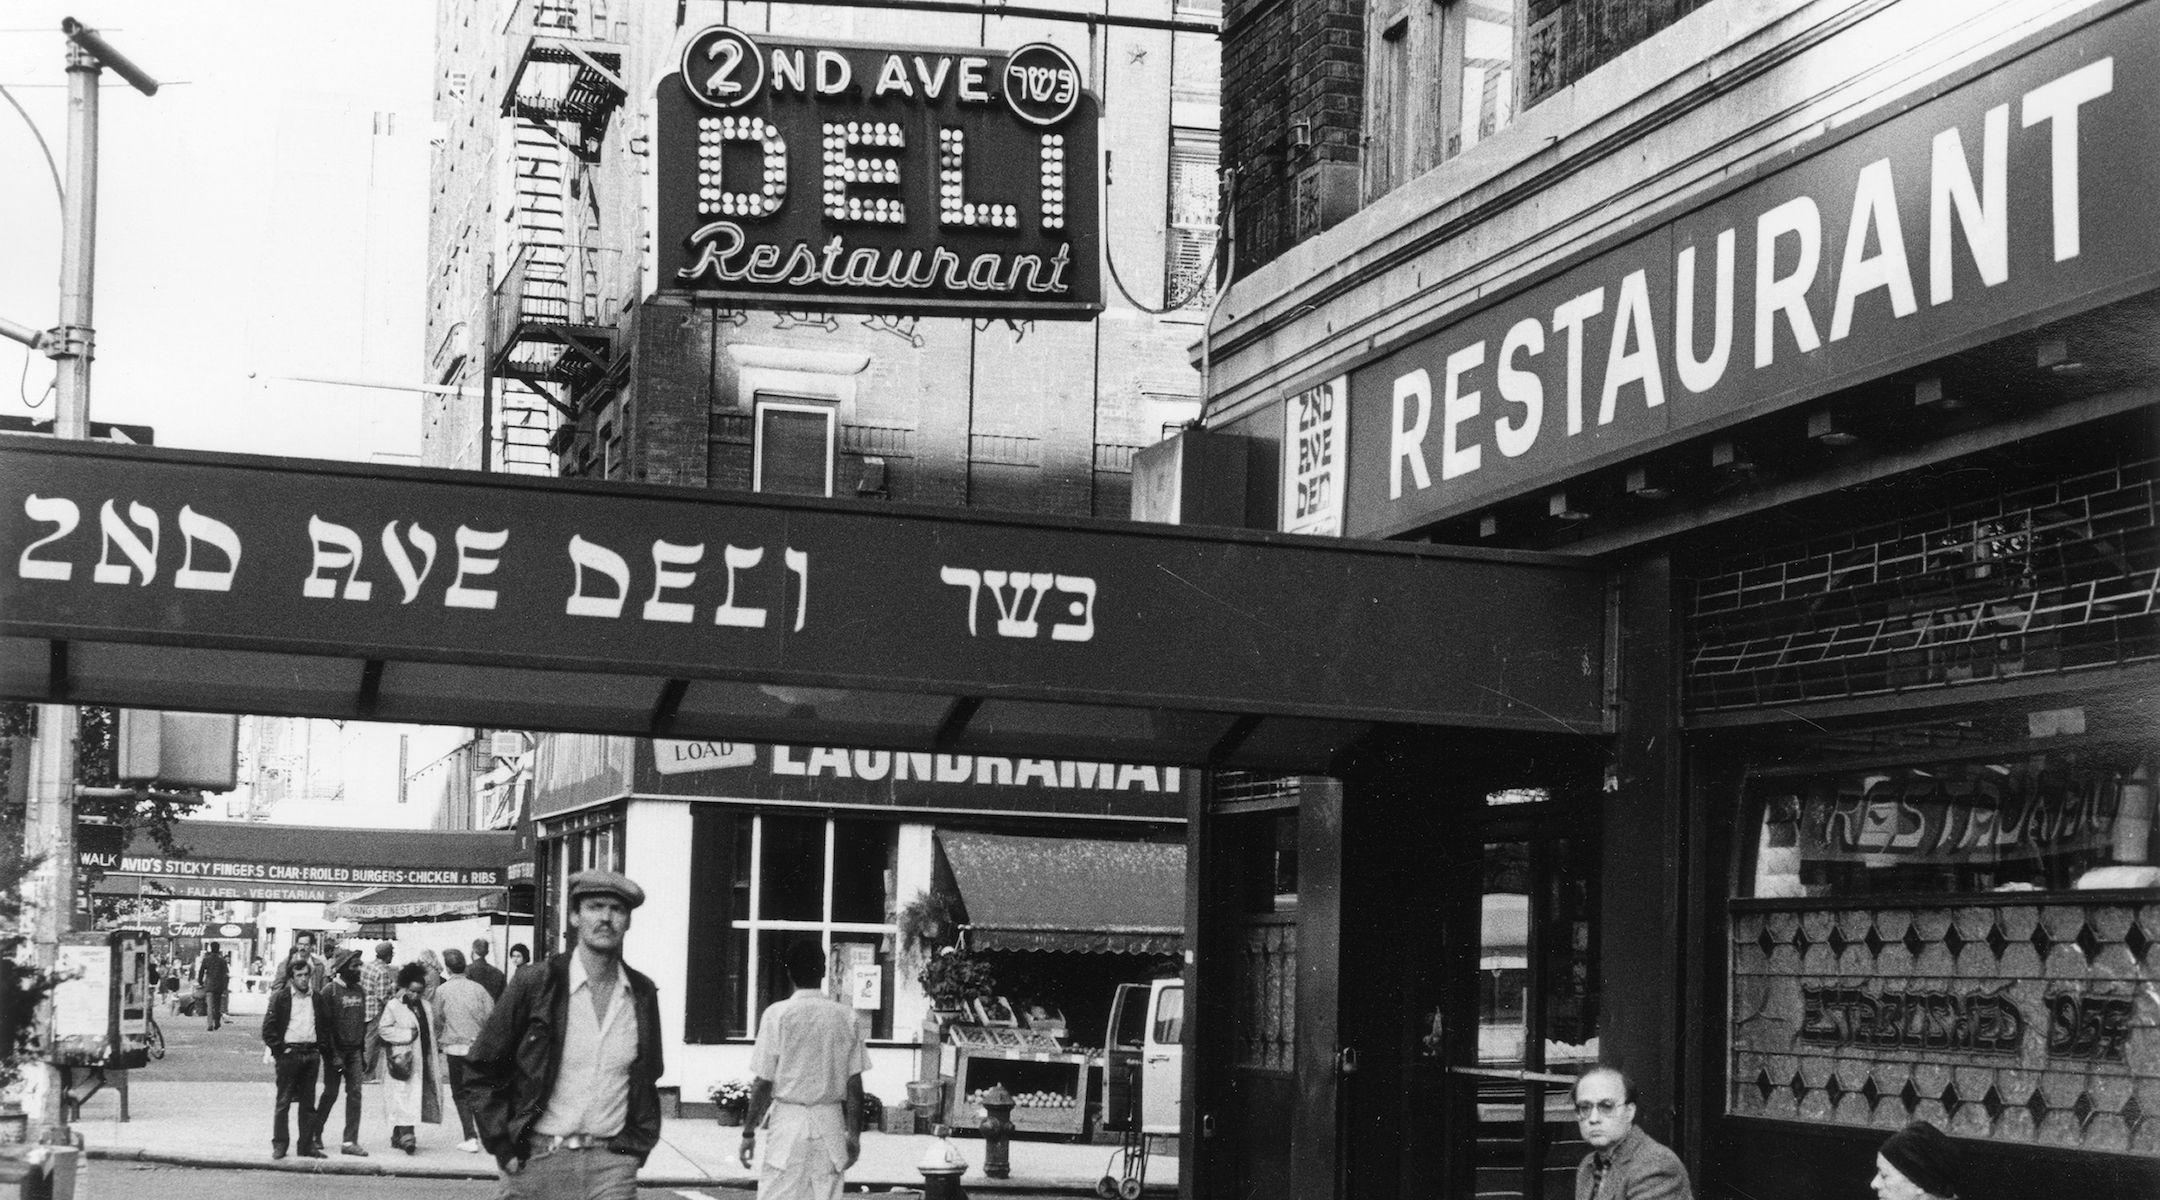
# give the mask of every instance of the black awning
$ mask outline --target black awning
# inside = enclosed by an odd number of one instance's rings
[[[0,696],[8,699],[904,751],[1324,772],[1377,724],[1603,733],[1604,568],[1569,556],[680,488],[198,453],[0,433],[0,561],[24,566],[0,575]],[[652,595],[651,550],[664,542],[703,557]],[[127,560],[128,587],[111,586],[100,539],[123,532],[145,556]],[[141,543],[136,529],[165,531],[162,552]]]
[[[517,844],[512,832],[310,827],[252,822],[182,820],[172,826],[172,852],[165,852],[146,830],[137,830],[124,850],[81,847],[77,859],[84,868],[101,872],[98,894],[144,894],[183,898],[219,898],[333,903],[370,888],[502,890]]]
[[[1175,844],[942,832],[937,835],[966,910],[970,945],[980,950],[1177,954],[1184,945],[1185,848]]]

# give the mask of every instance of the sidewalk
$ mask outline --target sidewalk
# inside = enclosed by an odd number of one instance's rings
[[[491,1158],[457,1151],[456,1115],[445,1102],[445,1126],[421,1126],[417,1155],[391,1151],[376,1084],[364,1088],[361,1140],[370,1158],[341,1157],[332,1144],[329,1160],[271,1159],[269,1142],[275,1092],[271,1083],[159,1083],[139,1075],[130,1095],[130,1121],[120,1122],[118,1093],[108,1089],[91,1100],[77,1126],[91,1158],[136,1159],[202,1167],[282,1170],[306,1173],[367,1174],[453,1178],[494,1178]],[[755,1188],[755,1175],[736,1160],[740,1131],[705,1120],[683,1118],[664,1122],[660,1143],[640,1173],[640,1184],[683,1188]],[[980,1174],[984,1143],[977,1137],[951,1139],[972,1165],[963,1182],[970,1191],[1004,1190],[1065,1191],[1092,1195],[1117,1147],[1016,1139],[1011,1146],[1012,1179],[992,1182]],[[865,1133],[860,1162],[847,1174],[850,1186],[878,1190],[920,1187],[922,1177],[914,1170],[933,1138]],[[1174,1190],[1178,1164],[1166,1139],[1158,1139],[1147,1178],[1150,1192]],[[343,1100],[331,1117],[333,1137],[342,1130]]]

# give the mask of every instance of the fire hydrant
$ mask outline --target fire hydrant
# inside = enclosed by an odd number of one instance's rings
[[[924,1200],[967,1200],[967,1195],[959,1183],[968,1166],[966,1159],[948,1139],[951,1130],[949,1126],[937,1125],[932,1127],[934,1141],[916,1167],[924,1180]]]
[[[1010,1118],[1015,1102],[1014,1097],[999,1083],[979,1097],[985,1113],[978,1126],[985,1143],[984,1173],[988,1178],[1002,1180],[1010,1177],[1010,1141],[1014,1126]]]

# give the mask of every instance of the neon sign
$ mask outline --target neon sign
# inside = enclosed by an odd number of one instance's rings
[[[1097,107],[1072,56],[1050,42],[1033,43],[1008,52],[962,48],[874,47],[790,39],[713,25],[685,41],[679,71],[659,88],[658,269],[663,290],[732,306],[1085,319],[1100,310],[1095,181]]]

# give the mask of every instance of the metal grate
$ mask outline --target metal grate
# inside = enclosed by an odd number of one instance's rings
[[[1687,706],[1697,713],[1947,687],[1978,681],[2058,673],[2160,657],[2160,548],[2153,482],[2160,460],[2144,457],[1961,506],[1759,552],[1733,569],[1694,581],[1688,610]]]
[[[1275,775],[1228,769],[1213,772],[1210,806],[1215,811],[1291,806],[1297,803],[1301,794],[1301,777]]]

